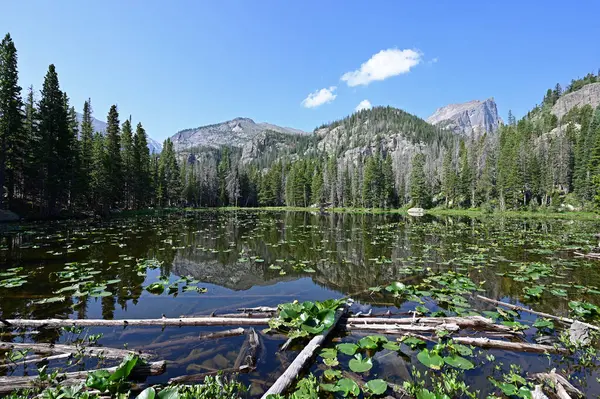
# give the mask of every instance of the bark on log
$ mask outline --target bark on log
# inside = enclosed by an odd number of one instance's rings
[[[516,351],[534,353],[556,353],[566,355],[570,353],[567,349],[546,345],[524,343],[520,343],[496,340],[493,340],[486,338],[456,337],[451,338],[456,343],[475,346],[490,349],[495,349]]]
[[[274,313],[278,311],[278,308],[276,307],[258,306],[260,307],[246,308],[238,308],[237,311],[240,312],[246,312],[244,313],[253,312],[265,312]]]
[[[205,377],[210,376],[224,374],[230,374],[245,373],[251,370],[244,364],[241,368],[229,368],[221,370],[211,371],[203,373],[191,374],[182,376],[174,377],[168,380],[168,384],[185,384],[198,383],[204,381]]]
[[[360,324],[356,324],[349,324],[345,327],[350,330],[375,330],[387,334],[395,334],[402,333],[406,331],[415,332],[435,332],[439,330],[443,330],[455,332],[461,328],[455,324],[445,324],[426,326],[404,324]]]
[[[97,357],[103,357],[109,359],[115,359],[120,360],[130,354],[135,354],[144,360],[149,358],[153,355],[129,350],[104,347],[79,347],[71,345],[34,343],[24,343],[0,342],[0,351],[16,349],[22,350],[29,349],[33,352],[37,353],[54,354],[69,354],[73,355],[78,353],[86,356]]]
[[[482,316],[470,316],[466,317],[418,317],[414,318],[410,317],[406,318],[392,318],[370,317],[349,317],[348,322],[358,326],[361,323],[388,324],[399,324],[425,325],[434,326],[446,324],[453,324],[457,325],[461,328],[468,328],[502,332],[514,332],[511,328],[507,326],[495,324],[492,319],[489,319]]]
[[[234,363],[234,368],[238,369],[244,365],[245,365],[252,369],[256,366],[257,360],[257,355],[260,344],[258,335],[254,329],[250,328],[248,331],[246,340],[244,342],[240,350],[239,354]]]
[[[340,319],[347,311],[347,306],[342,309],[337,311],[334,321],[331,327],[324,331],[320,335],[314,336],[307,345],[298,355],[291,364],[277,380],[262,397],[262,399],[266,399],[270,394],[280,394],[288,388],[307,363],[314,355],[316,351],[325,341],[330,332],[336,327]]]
[[[24,389],[49,384],[39,380],[38,376],[6,376],[0,378],[0,394],[6,394],[19,389]],[[133,369],[130,375],[133,378],[147,377],[153,375],[159,375],[165,372],[166,368],[166,361],[159,361],[141,365],[137,365]],[[85,380],[89,373],[98,370],[91,370],[89,371],[82,371],[59,374],[57,378],[62,378],[61,383],[64,386],[77,384]],[[106,370],[112,373],[116,371],[118,367],[109,367],[101,370]]]
[[[259,318],[257,319],[244,317],[236,318],[204,317],[194,317],[192,318],[170,318],[148,319],[113,320],[93,319],[45,319],[41,320],[21,319],[11,319],[7,320],[15,327],[31,327],[42,328],[65,327],[82,327],[105,326],[121,327],[134,326],[162,326],[160,327],[173,326],[179,327],[184,326],[235,326],[268,325],[270,318]]]
[[[540,312],[519,306],[496,300],[479,295],[476,295],[477,298],[486,302],[501,306],[517,311],[522,311],[543,317],[555,320],[560,321],[567,324],[573,324],[576,320],[568,318],[557,316],[551,314]],[[585,322],[577,321],[580,323],[593,330],[600,331],[600,327]]]
[[[17,361],[13,363],[8,363],[0,364],[0,368],[4,368],[9,367],[13,365],[18,366],[26,364],[55,361],[56,360],[60,360],[69,358],[73,355],[70,353],[63,353],[61,354],[48,356],[46,357],[41,357],[29,358]]]
[[[153,343],[148,345],[144,345],[144,350],[156,349],[160,348],[161,349],[169,347],[177,346],[196,343],[200,341],[213,340],[243,335],[245,332],[244,328],[241,327],[239,328],[216,332],[204,334],[202,334],[196,337],[186,337],[179,339],[171,340],[160,342]]]

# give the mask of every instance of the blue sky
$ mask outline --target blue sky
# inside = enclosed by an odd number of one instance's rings
[[[39,90],[50,62],[56,65],[61,85],[79,111],[87,97],[91,97],[95,117],[104,120],[111,104],[117,103],[123,120],[131,114],[135,121],[142,121],[151,137],[161,140],[182,129],[223,121],[239,116],[307,130],[352,113],[360,101],[367,100],[374,105],[391,105],[424,117],[445,104],[495,97],[503,118],[510,108],[519,117],[540,101],[547,88],[600,69],[600,2],[595,0],[563,1],[368,1],[176,0],[28,1],[4,1],[0,13],[0,31],[10,31],[19,52],[20,84]],[[314,99],[303,102],[311,93],[333,87]]]

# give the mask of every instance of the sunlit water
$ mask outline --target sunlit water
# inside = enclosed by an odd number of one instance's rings
[[[225,212],[202,211],[186,214],[114,219],[108,222],[61,222],[0,226],[0,272],[16,267],[23,267],[16,274],[25,280],[20,286],[0,288],[0,308],[3,318],[100,318],[111,319],[171,317],[231,313],[240,307],[271,306],[295,300],[321,300],[349,295],[355,299],[354,311],[390,311],[402,315],[415,308],[415,302],[402,302],[389,295],[369,292],[367,288],[402,280],[408,284],[425,274],[450,269],[467,273],[475,283],[482,283],[483,295],[507,301],[525,303],[537,310],[570,317],[569,300],[583,300],[600,305],[600,283],[599,262],[577,259],[573,253],[575,248],[587,249],[596,244],[593,234],[598,232],[598,223],[527,219],[413,218],[396,215],[335,214],[323,215],[300,212],[265,212],[261,211]],[[147,350],[168,361],[168,373],[147,379],[149,383],[165,382],[171,377],[232,367],[244,336],[175,346],[160,345],[176,339],[229,328],[186,327],[90,328],[90,334],[102,333],[101,345]],[[595,367],[580,369],[567,359],[502,351],[486,351],[495,355],[495,362],[484,362],[485,354],[480,355],[477,369],[466,372],[466,382],[483,393],[494,392],[486,377],[493,374],[495,365],[519,364],[525,373],[555,368],[581,379],[578,383],[588,395],[600,393]],[[284,338],[261,334],[262,345],[257,370],[240,378],[251,386],[251,394],[258,397],[295,357],[297,347],[285,352],[277,352]],[[370,375],[401,383],[412,376],[412,367],[423,368],[415,359],[413,351],[405,350],[405,356],[376,357]],[[55,293],[69,285],[60,275],[66,264],[100,271],[88,280],[97,283],[110,282],[99,296],[72,296],[74,290]],[[144,289],[162,276],[173,282],[186,275],[200,282],[191,285],[207,290],[183,292],[183,283],[176,292],[151,293]],[[519,281],[518,263],[524,263],[529,271],[531,261],[551,265],[551,272],[531,281]],[[24,339],[40,342],[57,342],[71,339],[74,335],[58,330],[40,330]],[[525,297],[525,289],[541,283],[546,288],[539,299]],[[157,259],[161,267],[141,271],[137,264],[146,259]],[[469,298],[475,310],[494,310],[494,306]],[[23,374],[22,366],[0,369],[3,374]],[[565,290],[567,296],[551,294],[551,288]],[[521,321],[532,322],[536,318],[523,313]],[[23,337],[4,336],[3,340],[21,341]],[[424,305],[435,311],[436,304],[426,300]],[[54,302],[40,303],[46,298],[62,297]],[[323,368],[319,358],[312,370]],[[531,328],[526,334],[533,336],[537,330]],[[347,336],[343,341],[353,341],[356,337]],[[30,365],[28,373],[36,373]]]

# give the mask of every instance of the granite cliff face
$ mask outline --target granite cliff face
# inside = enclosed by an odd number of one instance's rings
[[[236,118],[232,120],[216,124],[198,127],[198,128],[182,130],[171,137],[176,151],[184,150],[194,147],[211,147],[216,148],[222,146],[242,147],[249,142],[260,133],[267,130],[292,135],[301,135],[306,133],[300,130],[278,126],[266,123],[257,123],[249,118]]]
[[[492,97],[484,101],[475,100],[459,104],[451,104],[437,109],[434,114],[427,118],[427,122],[442,127],[446,128],[454,132],[467,136],[473,135],[478,136],[486,132],[491,133],[495,133],[502,122],[498,114],[496,103]]]
[[[552,108],[551,112],[558,117],[559,120],[573,108],[576,107],[581,107],[588,104],[595,108],[600,105],[600,83],[592,83],[584,86],[578,90],[561,96],[556,102]]]

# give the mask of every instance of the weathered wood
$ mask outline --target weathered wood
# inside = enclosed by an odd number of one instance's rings
[[[417,332],[435,332],[441,330],[456,332],[461,328],[457,325],[448,323],[448,324],[433,325],[427,326],[404,324],[347,324],[346,328],[350,330],[373,330],[388,334],[398,334],[406,331]]]
[[[209,376],[225,374],[232,374],[245,373],[251,370],[247,365],[243,365],[242,367],[238,368],[229,368],[221,370],[211,371],[203,373],[191,374],[182,376],[174,377],[168,380],[168,384],[185,384],[196,383],[204,381],[205,377]]]
[[[0,364],[0,368],[4,368],[9,367],[13,365],[20,366],[20,365],[36,363],[43,362],[48,362],[52,361],[65,359],[69,358],[74,355],[70,353],[63,353],[61,354],[48,356],[46,357],[41,357],[37,356],[33,358],[27,358],[22,360],[16,361],[13,363],[8,363]]]
[[[314,356],[315,352],[325,341],[330,332],[336,327],[340,319],[347,311],[347,306],[342,309],[337,311],[334,321],[331,327],[327,329],[320,334],[312,338],[305,348],[299,353],[292,363],[262,397],[262,399],[266,399],[270,394],[282,394],[291,384],[304,367],[305,367],[310,359]]]
[[[556,372],[556,368],[547,373],[536,373],[531,375],[531,378],[547,386],[556,390],[556,394],[561,398],[571,398],[571,396],[580,397],[584,397],[584,394],[578,389],[574,386],[564,377],[560,374]]]
[[[408,324],[415,325],[431,325],[435,326],[447,324],[453,324],[457,325],[461,328],[468,328],[486,330],[490,331],[509,332],[513,331],[510,327],[496,324],[490,319],[480,316],[469,316],[467,317],[416,317],[396,318],[374,317],[349,317],[347,322],[357,326],[361,323],[387,324],[402,325]]]
[[[278,311],[278,308],[276,307],[258,306],[260,307],[246,308],[238,308],[237,311],[240,312],[246,312],[244,313],[253,312],[265,312],[274,313]]]
[[[248,366],[250,368],[254,368],[256,365],[256,359],[260,343],[258,335],[254,329],[250,328],[248,331],[246,340],[244,342],[240,350],[239,354],[234,363],[234,368],[238,369],[244,365]]]
[[[153,355],[129,350],[106,347],[80,347],[71,345],[57,344],[29,343],[0,342],[0,351],[3,351],[16,349],[20,350],[29,349],[35,353],[57,354],[60,353],[73,355],[77,354],[81,354],[85,356],[98,357],[103,357],[107,359],[116,359],[121,360],[126,356],[132,354],[138,355],[141,359],[148,359]]]
[[[159,348],[161,349],[169,347],[191,344],[207,340],[213,340],[243,335],[246,331],[243,327],[222,331],[203,334],[196,337],[186,337],[179,339],[165,341],[152,343],[144,346],[144,350],[158,349]]]
[[[566,355],[570,353],[567,349],[553,346],[527,343],[520,343],[505,341],[493,340],[486,338],[457,337],[453,337],[453,341],[456,343],[475,346],[490,349],[495,349],[535,353],[557,353]]]
[[[111,320],[95,319],[45,319],[41,320],[23,319],[11,319],[7,320],[12,326],[17,327],[51,328],[58,327],[83,327],[106,326],[110,327],[145,326],[173,326],[177,327],[188,326],[239,326],[262,325],[268,325],[270,318],[249,318],[245,317],[235,318],[207,317],[193,317],[191,318],[170,318],[148,319]]]
[[[574,323],[576,320],[568,318],[557,316],[551,314],[540,312],[530,309],[519,306],[496,300],[480,295],[476,295],[477,298],[486,302],[494,304],[498,306],[502,306],[516,311],[522,311],[543,317],[563,322],[563,323],[570,324]],[[585,322],[577,321],[580,323],[593,330],[600,331],[600,327]]]
[[[47,385],[48,383],[39,380],[38,376],[5,376],[0,378],[0,394],[6,394],[16,390],[30,388],[42,385]],[[131,372],[130,377],[135,378],[145,377],[153,375],[159,375],[165,372],[166,368],[166,361],[159,361],[141,365],[136,365]],[[58,378],[62,378],[61,383],[63,386],[74,385],[81,382],[86,379],[89,373],[98,370],[92,370],[88,371],[82,371],[59,374]],[[101,370],[106,370],[112,373],[116,371],[118,367],[109,367]]]

